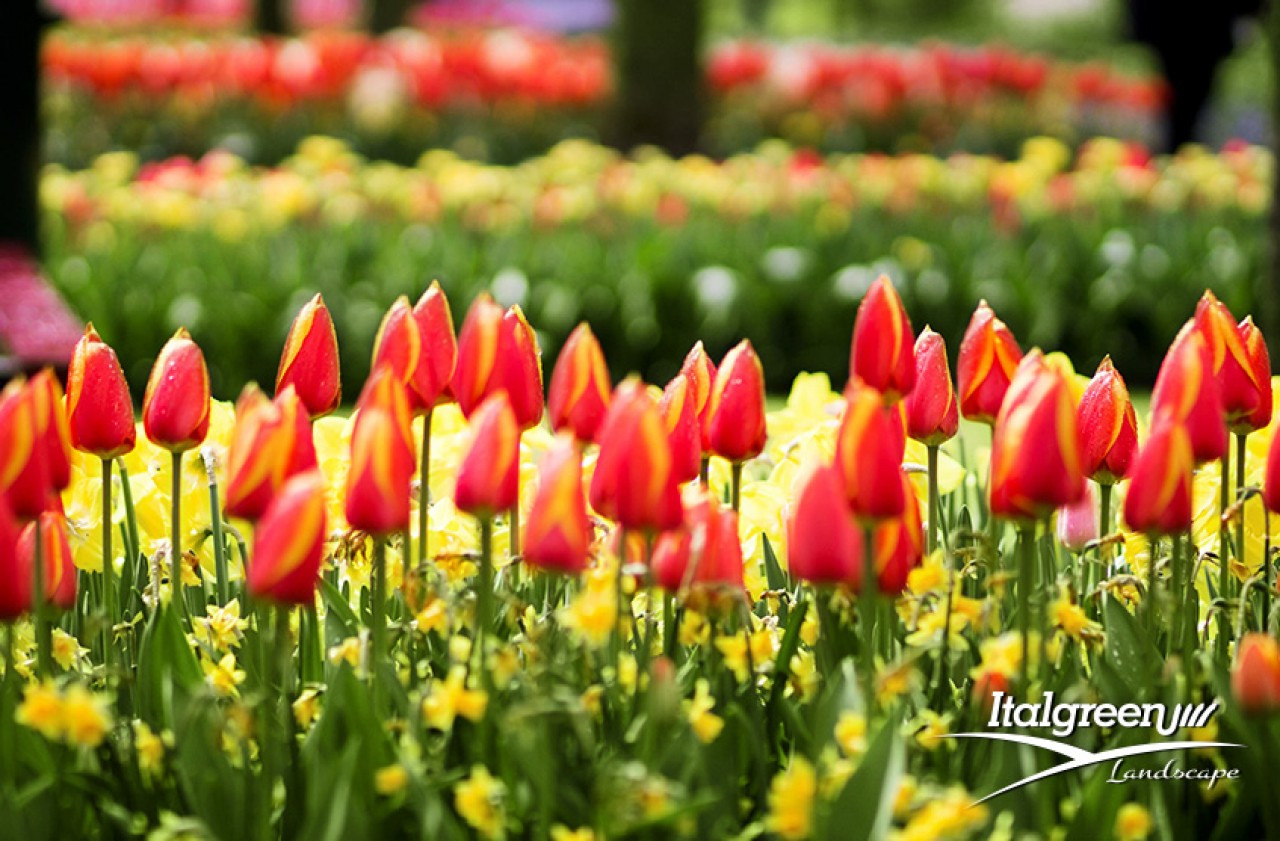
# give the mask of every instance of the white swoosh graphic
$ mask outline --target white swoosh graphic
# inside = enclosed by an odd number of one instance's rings
[[[1246,747],[1242,744],[1204,741],[1189,741],[1165,742],[1118,748],[1097,753],[1039,737],[1005,733],[954,733],[940,735],[935,738],[973,738],[1012,742],[1049,750],[1071,759],[1006,786],[976,801],[973,805],[977,805],[1004,793],[1033,782],[1065,772],[1116,759],[1171,750],[1204,748],[1209,747]]]

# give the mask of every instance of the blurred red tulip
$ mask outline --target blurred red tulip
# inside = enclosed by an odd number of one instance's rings
[[[449,302],[438,281],[433,281],[413,308],[413,316],[418,325],[421,342],[421,356],[412,382],[415,410],[422,412],[451,398],[450,386],[457,363],[458,347]]]
[[[24,556],[18,549],[21,527],[17,520],[5,494],[0,491],[0,622],[12,623],[30,609],[32,597],[31,591],[32,579],[29,556]]]
[[[491,391],[490,382],[494,375],[502,333],[504,312],[488,293],[481,293],[472,303],[459,334],[457,357],[452,389],[463,414],[469,417]]]
[[[184,328],[178,330],[162,349],[153,366],[144,397],[142,417],[145,435],[153,443],[174,453],[190,450],[204,441],[208,431],[210,412],[210,390],[209,377],[202,352]]]
[[[1103,359],[1083,395],[1077,410],[1077,420],[1081,441],[1082,470],[1087,477],[1101,484],[1114,484],[1124,478],[1136,452],[1138,443],[1136,415],[1124,380],[1108,356]]]
[[[793,506],[788,522],[788,570],[796,578],[818,585],[832,585],[850,582],[856,578],[863,556],[863,534],[856,525],[845,503],[841,475],[833,466],[813,465],[797,480]]]
[[[886,275],[880,275],[872,284],[859,307],[854,325],[850,359],[850,376],[880,391],[886,402],[893,403],[910,393],[916,381],[916,365],[913,346],[914,333],[904,307],[894,287]]]
[[[1267,428],[1272,418],[1273,406],[1272,375],[1268,349],[1262,331],[1256,327],[1250,315],[1240,322],[1238,328],[1251,372],[1250,381],[1256,385],[1258,391],[1256,408],[1231,425],[1231,431],[1241,435]]]
[[[1235,320],[1225,305],[1211,292],[1206,290],[1198,303],[1194,320],[1195,328],[1204,339],[1208,350],[1212,376],[1217,381],[1221,395],[1223,412],[1228,426],[1232,426],[1245,420],[1259,409],[1263,390],[1270,391],[1269,375],[1265,380],[1261,379],[1246,349]]]
[[[905,505],[900,478],[904,441],[894,427],[896,420],[891,413],[899,411],[898,407],[886,407],[879,392],[872,388],[853,382],[847,390],[844,414],[837,434],[835,465],[842,478],[844,497],[853,515],[866,522],[902,516]]]
[[[552,374],[548,397],[548,409],[553,428],[558,431],[568,429],[579,442],[586,443],[594,441],[609,405],[612,386],[602,350],[590,327],[584,321],[573,330],[561,351]]]
[[[72,448],[62,389],[54,370],[46,368],[38,373],[28,384],[36,410],[36,424],[37,446],[43,447],[46,475],[53,490],[59,492],[70,486]]]
[[[541,355],[536,334],[517,304],[509,308],[503,316],[501,335],[498,348],[497,372],[500,376],[497,382],[506,392],[519,428],[523,430],[534,427],[541,421],[544,410],[544,397]]]
[[[454,500],[458,509],[480,517],[491,517],[514,506],[517,502],[520,432],[515,416],[505,394],[498,393],[485,400],[472,415],[470,440],[457,471]]]
[[[942,337],[926,326],[916,341],[914,350],[916,370],[915,386],[905,399],[907,434],[913,439],[930,446],[937,446],[955,436],[958,430],[958,407],[949,369],[945,343]]]
[[[342,396],[340,360],[336,333],[332,319],[321,295],[317,293],[296,316],[289,331],[281,358],[275,387],[277,394],[289,386],[293,386],[310,416],[317,419],[332,412],[340,405]]]
[[[899,475],[905,507],[901,516],[876,524],[874,535],[875,561],[878,591],[882,594],[898,595],[905,589],[909,573],[920,565],[924,552],[924,533],[920,507],[907,475],[899,470]],[[861,564],[855,564],[855,574],[861,573]],[[855,588],[860,587],[860,580],[856,580]]]
[[[1152,394],[1151,409],[1153,419],[1157,421],[1163,417],[1184,425],[1189,435],[1196,462],[1201,463],[1218,460],[1228,452],[1228,438],[1218,381],[1211,374],[1211,360],[1206,341],[1189,320],[1175,339],[1161,365]]]
[[[76,344],[68,370],[66,402],[66,411],[71,442],[76,449],[107,460],[133,451],[136,439],[136,428],[130,392],[115,351],[100,338],[93,325],[89,323],[84,335]]]
[[[718,369],[708,402],[710,452],[732,462],[741,462],[758,456],[764,448],[767,436],[764,376],[762,366],[749,340],[744,340],[727,353]]]
[[[704,453],[710,453],[710,414],[709,409],[711,392],[716,378],[716,367],[705,350],[702,342],[698,340],[683,361],[680,373],[688,380],[690,393],[694,399],[695,410],[698,416],[701,429],[701,448]]]
[[[573,437],[563,433],[544,456],[539,467],[539,484],[526,525],[522,544],[524,560],[535,565],[573,575],[579,574],[586,568],[593,531],[587,513],[582,481],[581,458]]]
[[[401,296],[393,304],[384,316],[375,339],[371,368],[388,367],[407,390],[413,389],[413,382],[418,370],[423,351],[420,330],[407,297]]]
[[[631,378],[618,385],[598,436],[599,452],[590,487],[590,503],[597,512],[629,530],[662,531],[677,527],[683,518],[677,475],[666,430],[658,408],[639,379]]]
[[[980,302],[969,323],[960,346],[957,374],[959,394],[960,410],[965,418],[990,425],[994,424],[1007,391],[1022,357],[1022,353],[1011,331],[994,313],[985,300]]]
[[[260,518],[279,489],[290,476],[317,466],[309,419],[291,384],[272,401],[268,401],[255,384],[249,384],[237,402],[235,431],[227,454],[227,477],[225,511],[227,515],[252,520]]]
[[[1267,508],[1274,513],[1280,513],[1280,445],[1280,426],[1271,438],[1265,469],[1262,490],[1262,498]]]
[[[695,604],[708,597],[740,594],[743,590],[743,560],[738,533],[738,516],[731,510],[723,507],[716,498],[698,488],[692,492],[686,505],[683,526],[660,536],[654,550],[653,573],[658,584],[669,592],[682,592]]]
[[[324,476],[317,468],[293,475],[284,483],[266,508],[254,532],[252,561],[249,567],[247,586],[252,597],[285,605],[308,605],[314,603],[316,585],[324,557],[327,528]]]
[[[52,482],[55,470],[69,476],[69,467],[54,429],[53,397],[47,384],[12,380],[0,396],[0,492],[5,492],[15,515],[23,520],[33,520],[57,501],[57,489]],[[62,462],[55,467],[51,462]]]
[[[698,478],[702,454],[701,443],[701,426],[696,412],[695,401],[688,378],[683,374],[678,374],[665,388],[659,406],[667,432],[677,481],[682,483]]]
[[[1252,632],[1244,635],[1238,644],[1237,655],[1231,674],[1232,694],[1238,706],[1246,715],[1269,715],[1280,712],[1280,642],[1264,632]]]
[[[40,530],[43,577],[42,585],[45,602],[61,610],[69,610],[75,606],[76,596],[77,571],[72,559],[65,517],[60,510],[48,510],[40,514],[38,520],[28,523],[18,538],[17,551],[21,557],[20,567],[31,571],[35,562],[35,531],[38,525]]]
[[[1194,465],[1193,448],[1186,429],[1179,423],[1167,418],[1159,419],[1130,469],[1124,507],[1124,519],[1130,530],[1141,533],[1178,534],[1190,529],[1192,521],[1192,484]]]
[[[350,461],[345,498],[345,513],[350,527],[377,535],[385,535],[407,528],[410,514],[410,485],[417,465],[410,424],[407,398],[403,386],[390,366],[385,364],[375,370],[364,390],[353,425],[350,446]]]

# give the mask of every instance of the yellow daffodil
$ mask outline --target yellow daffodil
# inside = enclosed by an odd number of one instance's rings
[[[705,744],[712,742],[718,737],[724,726],[724,720],[712,711],[715,706],[715,699],[711,696],[709,681],[700,678],[696,683],[694,698],[685,702],[685,712],[696,737]]]
[[[428,695],[422,700],[422,715],[428,726],[446,732],[450,731],[456,718],[460,716],[472,722],[479,721],[484,715],[488,702],[488,695],[482,690],[469,689],[466,685],[468,672],[461,666],[455,666],[444,681],[434,681]]]
[[[455,790],[455,806],[460,816],[483,837],[490,839],[499,837],[503,831],[505,823],[505,812],[503,803],[505,788],[500,780],[493,778],[484,766],[475,766],[469,777],[458,784]]]
[[[203,660],[202,666],[206,676],[206,681],[216,694],[225,697],[238,697],[238,687],[246,678],[246,672],[237,668],[235,654],[227,653],[219,661]]]
[[[396,763],[379,769],[375,772],[374,783],[375,791],[380,795],[386,797],[394,796],[404,790],[407,785],[409,778],[408,772],[403,765]]]
[[[1117,813],[1114,828],[1114,835],[1117,841],[1141,841],[1149,837],[1154,828],[1154,822],[1148,810],[1142,804],[1129,802],[1122,805]]]
[[[813,804],[817,789],[817,775],[809,761],[799,756],[794,756],[786,769],[773,778],[768,796],[768,812],[766,823],[767,829],[786,841],[799,841],[808,837],[811,831]]]

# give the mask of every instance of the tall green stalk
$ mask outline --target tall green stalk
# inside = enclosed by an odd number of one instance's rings
[[[182,452],[172,452],[171,513],[171,537],[170,560],[171,598],[179,607],[180,613],[189,630],[191,624],[185,597],[185,589],[182,578],[183,553],[181,543],[181,494]],[[158,579],[155,584],[158,609],[159,606],[160,585]]]
[[[1018,599],[1018,627],[1021,635],[1022,647],[1021,680],[1023,693],[1027,691],[1032,677],[1030,639],[1032,602],[1031,593],[1034,586],[1035,568],[1034,560],[1035,542],[1035,523],[1020,526],[1019,537],[1017,595]]]
[[[486,662],[487,655],[486,646],[489,627],[492,621],[493,605],[493,581],[494,575],[493,552],[493,517],[481,516],[480,521],[481,556],[479,574],[477,582],[477,610],[475,643],[477,648],[478,668],[484,689],[491,693],[493,689],[493,679]]]
[[[420,483],[418,507],[418,520],[419,532],[417,558],[419,572],[424,571],[428,560],[428,544],[430,493],[429,478],[431,426],[433,413],[432,409],[428,409],[423,420],[422,443],[420,449]]]
[[[1223,608],[1219,611],[1217,649],[1219,656],[1225,661],[1227,655],[1231,630],[1230,610],[1225,606],[1231,595],[1231,578],[1228,545],[1227,526],[1224,519],[1219,518],[1219,578],[1218,597],[1223,603]],[[1224,518],[1230,504],[1230,487],[1231,465],[1229,454],[1224,453],[1221,460],[1220,503],[1220,515]]]
[[[213,458],[208,456],[205,461],[210,501],[211,535],[214,545],[217,596],[219,605],[224,606],[230,601],[230,588],[228,562],[223,532],[221,511]]]
[[[743,466],[743,462],[736,461],[731,464],[731,503],[733,511],[737,514],[740,510],[741,490],[741,485]]]
[[[1099,484],[1099,538],[1105,538],[1111,533],[1112,523],[1111,509],[1114,486],[1110,484]],[[1086,562],[1085,567],[1086,572],[1084,594],[1092,593],[1097,581],[1093,565]],[[1112,545],[1108,542],[1103,544],[1099,552],[1098,561],[1106,566],[1109,571],[1112,555]]]
[[[863,678],[866,709],[869,716],[876,704],[874,689],[875,683],[875,644],[876,618],[878,613],[879,593],[875,565],[875,548],[874,541],[875,527],[873,523],[863,523],[862,528],[864,537],[863,564],[859,610],[859,622],[862,639],[860,649],[863,662]]]
[[[112,460],[104,457],[101,461],[102,471],[102,486],[103,602],[105,617],[102,637],[107,680],[110,681],[115,659],[113,632],[119,612],[116,603],[117,589],[116,585],[112,546],[113,531],[112,516]]]
[[[38,517],[34,529],[33,591],[32,611],[34,619],[38,653],[37,658],[38,675],[43,678],[52,676],[52,631],[48,618],[46,604],[47,595],[44,591],[44,562],[43,529]]]
[[[941,529],[940,518],[940,499],[938,479],[939,446],[930,444],[927,448],[928,502],[928,509],[929,527],[927,533],[927,551],[930,556],[937,549],[938,535]]]
[[[372,686],[375,712],[381,709],[381,683],[379,674],[382,658],[386,656],[385,644],[386,630],[386,537],[374,537],[374,547],[371,594],[371,615],[369,669]]]
[[[1237,508],[1236,515],[1236,557],[1242,564],[1246,561],[1245,538],[1245,521],[1243,507],[1243,501],[1245,497],[1247,454],[1247,433],[1238,433],[1236,437],[1236,491],[1235,500]]]

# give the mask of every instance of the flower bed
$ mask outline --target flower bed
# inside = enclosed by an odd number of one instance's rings
[[[518,31],[398,31],[378,40],[358,33],[316,32],[284,42],[232,36],[106,37],[90,32],[58,30],[44,44],[49,159],[80,166],[108,148],[134,148],[151,159],[227,146],[263,163],[281,159],[308,133],[339,134],[371,156],[410,162],[427,147],[451,147],[471,157],[508,163],[543,151],[565,137],[599,135],[611,98],[610,58],[603,42]],[[704,146],[719,155],[738,152],[769,136],[831,151],[969,151],[1014,154],[1024,138],[1045,133],[1074,143],[1095,133],[1149,140],[1162,89],[1154,79],[1125,76],[1103,65],[1073,65],[997,47],[972,48],[938,45],[915,48],[729,43],[712,49],[706,70],[713,103]]]
[[[1075,159],[1056,141],[1035,141],[1013,162],[970,156],[814,156],[777,145],[718,164],[704,158],[624,157],[596,146],[574,143],[513,168],[483,166],[435,151],[411,168],[364,161],[335,140],[314,139],[277,169],[255,169],[228,155],[142,166],[131,155],[108,155],[80,173],[50,167],[43,180],[47,272],[83,316],[114,336],[128,372],[138,381],[160,341],[183,323],[209,347],[216,384],[271,380],[273,356],[293,310],[316,288],[332,302],[340,337],[355,347],[372,341],[384,299],[437,276],[452,295],[490,289],[504,302],[522,302],[553,351],[581,317],[598,326],[616,374],[634,371],[663,380],[696,337],[720,353],[741,334],[754,339],[776,391],[804,370],[846,371],[845,329],[857,300],[878,271],[890,272],[919,320],[953,336],[976,301],[986,297],[1030,340],[1092,362],[1110,351],[1138,382],[1151,382],[1157,361],[1150,342],[1175,330],[1200,289],[1211,287],[1236,309],[1251,308],[1261,263],[1268,155],[1256,147],[1155,159],[1115,142],[1095,141]],[[349,354],[343,372],[352,382],[364,378],[368,360]]]

